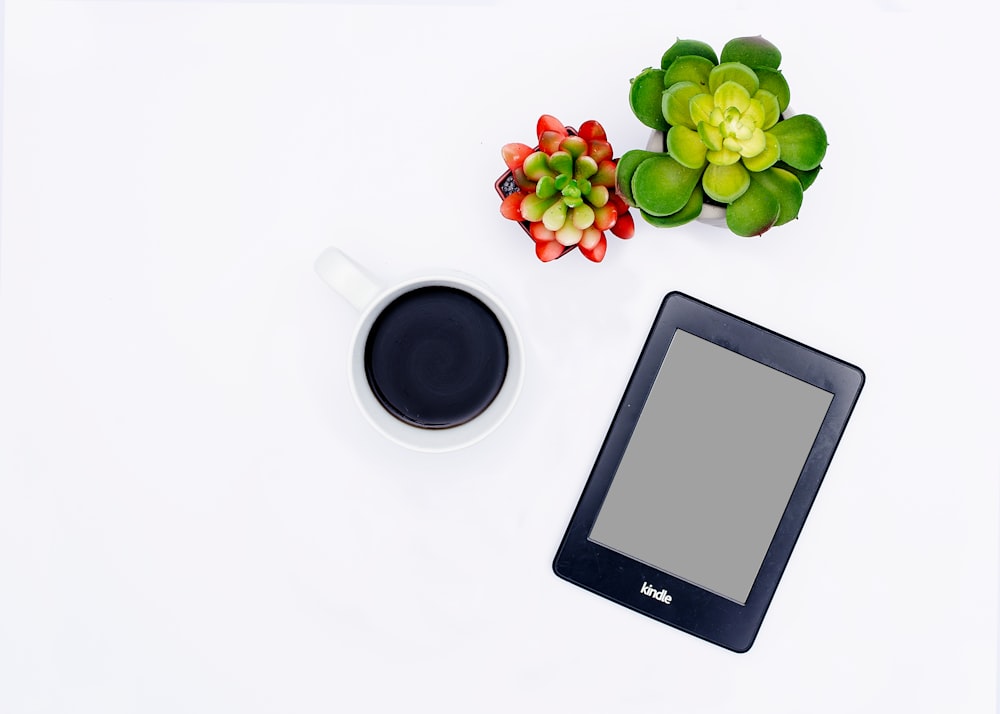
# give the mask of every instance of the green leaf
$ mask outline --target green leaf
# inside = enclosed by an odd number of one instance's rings
[[[692,98],[702,93],[702,88],[698,84],[688,81],[683,81],[674,84],[662,94],[662,114],[668,124],[685,126],[693,130],[697,127],[690,113],[690,103]]]
[[[766,143],[764,150],[759,154],[751,158],[743,157],[743,165],[751,172],[756,172],[763,171],[774,165],[780,157],[780,148],[776,138],[765,132],[764,136]]]
[[[549,176],[543,176],[538,182],[536,186],[535,191],[539,199],[545,199],[554,196],[557,192],[555,184],[555,179]]]
[[[710,94],[704,93],[692,97],[689,102],[689,109],[693,122],[697,125],[703,122],[711,123],[711,118],[715,105],[714,97]]]
[[[781,61],[781,53],[775,45],[759,35],[751,37],[741,37],[732,39],[723,47],[720,58],[722,63],[731,62],[739,62],[752,68],[763,67],[777,69]]]
[[[714,92],[714,101],[716,106],[725,112],[730,108],[734,108],[741,114],[750,108],[751,95],[743,85],[733,81],[727,81],[719,86]]]
[[[543,176],[555,176],[554,172],[550,169],[548,155],[541,151],[537,151],[527,156],[522,167],[526,176],[533,181],[537,181]]]
[[[573,167],[573,158],[568,152],[559,150],[552,153],[549,157],[548,164],[551,169],[559,175],[572,175]]]
[[[778,217],[774,225],[778,226],[786,223],[796,218],[803,203],[803,188],[797,177],[788,171],[776,168],[771,168],[758,174],[753,174],[752,180],[758,183],[771,193],[778,201],[780,209]]]
[[[583,230],[589,227],[594,223],[595,215],[593,209],[585,203],[574,208],[570,212],[569,217],[573,225],[577,228]]]
[[[758,182],[752,180],[750,185],[742,196],[727,207],[726,212],[727,225],[733,233],[746,237],[762,234],[772,227],[778,218],[780,211],[780,205],[778,199]]]
[[[757,68],[755,71],[758,77],[760,84],[760,90],[766,90],[772,94],[777,98],[779,106],[779,113],[785,111],[789,105],[790,97],[790,88],[782,73],[778,70],[766,68]]]
[[[748,188],[750,184],[750,174],[740,162],[728,165],[719,165],[710,163],[705,170],[702,185],[706,194],[711,198],[719,202],[728,204],[739,198]]]
[[[662,111],[662,104],[664,87],[663,80],[664,73],[663,69],[648,68],[633,79],[630,87],[629,98],[631,109],[640,122],[651,128],[665,132],[669,128]]]
[[[574,178],[579,179],[588,179],[598,172],[598,164],[590,155],[585,155],[579,157],[576,161],[574,172]]]
[[[616,182],[617,190],[629,205],[636,206],[631,187],[633,176],[639,164],[649,158],[663,155],[659,153],[643,150],[629,150],[617,161]]]
[[[554,203],[545,210],[541,219],[545,227],[552,231],[557,231],[562,228],[566,221],[568,213],[568,207],[564,201],[560,200]]]
[[[764,132],[760,129],[754,129],[750,138],[741,142],[742,146],[741,154],[745,160],[758,156],[765,151],[767,144],[767,138]]]
[[[664,79],[664,86],[668,87],[680,81],[690,81],[702,87],[702,91],[707,91],[709,75],[715,65],[711,60],[696,55],[680,56],[666,69]]]
[[[661,68],[665,70],[679,57],[689,55],[699,56],[708,59],[713,65],[718,64],[719,60],[715,52],[711,46],[701,41],[688,39],[682,39],[678,38],[674,43],[663,55],[661,59]]]
[[[760,129],[767,130],[779,121],[781,110],[777,97],[768,90],[760,89],[753,97],[752,103],[757,102],[762,110],[762,115],[760,120],[757,125]]]
[[[683,126],[673,126],[669,131],[666,137],[668,153],[684,166],[693,169],[700,169],[706,162],[706,155],[707,147],[700,137],[698,132],[693,131]]]
[[[799,180],[804,190],[807,190],[815,181],[822,167],[817,167],[807,171],[797,169],[783,162],[779,161],[776,165],[777,168],[783,169],[795,175]]]
[[[698,131],[699,137],[708,149],[717,152],[723,149],[723,137],[721,129],[703,121],[698,124]]]
[[[640,209],[640,214],[645,221],[656,227],[674,227],[685,224],[697,218],[701,213],[703,205],[703,192],[701,188],[696,186],[686,204],[676,212],[667,216],[656,216]]]
[[[669,155],[655,155],[640,163],[633,175],[631,188],[637,206],[648,213],[659,216],[666,216],[676,212],[686,205],[702,173],[700,170],[684,167]]]
[[[743,64],[735,62],[730,62],[716,66],[709,75],[709,88],[712,93],[716,92],[720,86],[727,82],[734,82],[742,86],[747,92],[749,98],[759,90],[759,81],[757,76],[751,68]]]
[[[827,149],[827,136],[823,127],[815,117],[805,114],[798,114],[776,124],[768,132],[778,140],[781,160],[794,167],[803,170],[813,169],[820,165]]]
[[[558,195],[542,198],[536,194],[532,193],[526,195],[522,201],[520,208],[523,218],[531,222],[540,221],[547,210],[554,204],[561,201]]]

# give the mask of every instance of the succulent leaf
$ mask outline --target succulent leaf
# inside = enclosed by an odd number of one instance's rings
[[[548,157],[544,152],[536,151],[526,158],[522,167],[527,178],[536,182],[543,176],[553,176],[555,175],[549,165]]]
[[[571,176],[573,172],[574,159],[567,151],[558,150],[549,155],[548,160],[548,165],[553,172],[559,176]]]
[[[523,220],[520,210],[520,206],[526,194],[519,191],[515,191],[507,196],[502,200],[500,209],[501,215],[510,220],[518,221]]]
[[[759,36],[735,38],[726,43],[721,52],[720,58],[722,63],[733,62],[738,62],[753,68],[764,67],[777,69],[781,61],[781,54],[779,49],[773,44],[764,38]]]
[[[777,139],[769,133],[765,132],[764,135],[766,142],[765,148],[758,154],[752,157],[743,156],[743,164],[750,172],[758,172],[763,171],[774,165],[780,157],[780,148]]]
[[[705,58],[712,62],[713,65],[718,64],[719,60],[717,54],[711,46],[701,41],[689,39],[682,39],[678,38],[666,51],[661,58],[661,68],[665,70],[679,57],[687,55],[693,55]]]
[[[709,151],[720,151],[723,147],[724,138],[720,129],[716,126],[702,120],[698,125],[698,133],[699,137]]]
[[[731,203],[742,195],[748,188],[750,184],[750,174],[741,163],[736,162],[728,165],[721,165],[710,163],[706,168],[702,180],[702,186],[706,194],[713,199],[722,203]]]
[[[556,179],[550,176],[543,176],[537,183],[535,190],[537,196],[542,199],[546,199],[552,197],[557,193],[556,185]]]
[[[638,166],[648,158],[659,156],[661,153],[644,150],[629,150],[619,158],[617,163],[616,182],[617,190],[628,205],[637,206],[632,192],[632,184],[633,176]]]
[[[706,153],[708,148],[699,136],[699,132],[693,131],[684,126],[673,126],[669,131],[666,137],[668,153],[684,166],[693,169],[698,169],[704,166],[706,162]]]
[[[668,125],[681,125],[693,130],[697,128],[691,116],[690,103],[692,98],[702,93],[701,87],[693,82],[684,81],[673,84],[662,95],[662,114]]]
[[[562,122],[552,115],[544,114],[539,119],[536,125],[536,135],[540,140],[543,133],[549,131],[559,134],[564,137],[568,135],[568,130]]]
[[[630,212],[625,211],[619,214],[614,224],[610,230],[616,236],[623,239],[631,239],[634,235],[634,220]]]
[[[661,216],[669,215],[681,209],[688,201],[701,175],[701,170],[686,168],[669,155],[656,155],[642,161],[636,169],[632,178],[632,193],[637,206],[649,213]]]
[[[772,94],[777,98],[779,106],[779,113],[785,111],[789,105],[790,97],[790,89],[788,84],[782,73],[778,70],[761,67],[754,70],[757,75],[760,82],[760,90],[766,90]]]
[[[616,163],[611,160],[604,160],[599,163],[598,171],[590,179],[593,185],[598,186],[604,186],[610,188],[615,187],[616,173]]]
[[[810,170],[819,166],[825,155],[827,144],[827,134],[817,118],[807,114],[798,114],[774,125],[768,132],[777,139],[780,146],[781,160],[795,168],[803,170]]]
[[[630,87],[629,100],[633,112],[640,122],[651,128],[665,132],[669,128],[662,112],[662,97],[664,88],[663,79],[664,73],[663,69],[648,68],[633,79]]]
[[[669,67],[665,69],[664,82],[664,87],[668,87],[680,81],[689,81],[699,85],[703,91],[707,91],[709,75],[715,65],[711,60],[695,55],[688,55],[679,57],[671,63]]]
[[[543,216],[550,207],[559,201],[559,197],[555,196],[543,199],[534,193],[528,193],[523,199],[520,206],[520,211],[523,218],[530,222],[541,221]]]
[[[536,241],[535,246],[536,256],[543,262],[549,262],[561,256],[566,250],[564,246],[553,238],[551,241]]]
[[[588,154],[599,164],[607,160],[613,159],[613,151],[611,146],[608,142],[600,140],[590,140],[588,144]]]
[[[588,144],[586,140],[581,137],[571,135],[564,138],[560,145],[560,150],[567,152],[572,156],[573,160],[577,160],[587,152]]]
[[[589,142],[600,141],[607,142],[607,135],[602,125],[595,120],[586,120],[580,127],[577,134]]]
[[[593,262],[601,262],[606,255],[607,245],[607,241],[606,237],[603,233],[599,233],[597,242],[593,245],[584,245],[582,238],[579,246],[580,252],[587,258]]]
[[[533,149],[525,144],[521,143],[510,143],[502,146],[502,156],[504,161],[508,168],[512,171],[521,167],[526,157],[532,153]]]
[[[731,121],[750,108],[751,93],[740,83],[733,81],[725,81],[714,90],[714,102],[717,108],[723,111],[726,121]],[[738,113],[734,114],[729,109],[736,109]]]
[[[679,210],[667,216],[656,216],[641,210],[640,214],[647,223],[657,227],[676,227],[690,222],[697,218],[702,212],[704,195],[701,187],[696,186],[687,203]]]
[[[546,154],[550,155],[559,150],[560,144],[566,135],[553,131],[544,131],[539,137],[539,149]]]
[[[594,225],[600,230],[606,230],[614,226],[617,220],[618,214],[617,209],[609,201],[605,205],[595,208],[594,213]]]
[[[758,183],[772,194],[778,201],[780,209],[778,217],[774,225],[777,226],[782,225],[796,218],[803,203],[803,189],[801,183],[794,174],[779,168],[771,168],[758,174],[752,175],[752,180]]]
[[[780,105],[776,96],[769,91],[761,88],[753,97],[752,103],[756,103],[760,106],[762,113],[759,120],[756,125],[762,129],[766,130],[770,128],[779,121],[781,112]]]
[[[729,62],[715,66],[709,75],[709,91],[715,94],[721,85],[729,82],[733,82],[743,87],[750,97],[759,90],[759,81],[757,76],[751,68],[741,63],[735,62]]]
[[[607,204],[610,198],[610,191],[608,187],[598,185],[592,187],[588,195],[588,200],[590,204],[596,208],[600,208]]]
[[[583,231],[575,226],[570,222],[565,222],[562,227],[555,231],[557,241],[565,246],[572,246],[577,244],[582,237]]]
[[[713,95],[706,93],[702,93],[691,98],[689,102],[689,111],[691,115],[693,123],[697,126],[702,122],[710,122],[713,111],[715,108],[715,100]]]
[[[582,204],[569,211],[569,217],[573,225],[582,230],[588,228],[594,224],[595,218],[595,210],[585,203]]]
[[[813,169],[806,171],[794,168],[783,162],[779,161],[776,165],[777,168],[783,169],[795,175],[799,180],[804,190],[808,190],[817,177],[821,169],[819,166]]]
[[[550,230],[558,232],[565,224],[568,214],[569,209],[565,201],[555,200],[543,213],[541,220],[544,226]]]
[[[590,155],[581,155],[576,161],[572,176],[578,180],[583,179],[588,179],[598,172],[598,164]]]
[[[778,199],[769,191],[757,181],[751,181],[750,185],[742,196],[726,207],[726,222],[731,231],[741,236],[747,237],[762,234],[774,225],[778,218],[780,211],[780,205]]]

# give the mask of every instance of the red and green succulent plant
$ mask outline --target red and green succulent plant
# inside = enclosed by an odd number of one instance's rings
[[[706,201],[725,206],[726,222],[731,231],[742,236],[757,235],[797,217],[803,201],[803,192],[814,182],[827,148],[827,136],[821,123],[812,115],[787,113],[791,90],[779,67],[782,55],[776,46],[760,36],[730,39],[718,57],[710,46],[697,40],[677,40],[662,56],[660,68],[648,68],[632,80],[629,101],[636,116],[646,125],[665,134],[664,152],[634,150],[626,153],[619,162],[618,188],[630,205],[639,208],[644,219],[656,226],[678,226],[697,217]]]
[[[538,145],[534,148],[522,143],[508,143],[502,149],[502,156],[518,189],[504,197],[501,206],[501,213],[505,218],[522,223],[535,243],[537,257],[546,262],[559,257],[575,246],[591,261],[601,262],[607,250],[606,230],[623,239],[633,237],[634,224],[627,204],[616,191],[617,163],[603,126],[594,120],[585,121],[576,132],[551,115],[543,115],[538,120],[536,130]]]

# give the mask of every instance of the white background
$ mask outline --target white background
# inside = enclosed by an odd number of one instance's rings
[[[3,148],[0,238],[0,713],[377,711],[994,712],[996,704],[1000,389],[996,380],[999,318],[992,20],[958,3],[853,2],[819,11],[805,3],[505,4],[454,6],[176,2],[8,2],[3,39]],[[659,302],[669,290],[681,290],[862,366],[869,379],[753,650],[735,656],[559,581],[549,567]],[[600,119],[619,155],[647,139],[627,104],[628,81],[681,35],[720,45],[733,36],[761,33],[781,47],[796,111],[818,115],[830,135],[829,155],[797,221],[750,241],[699,224],[662,232],[640,223],[632,242],[613,240],[601,265],[575,254],[541,265],[520,228],[499,216],[494,184],[504,142],[531,142],[537,116],[551,112],[570,125]],[[525,337],[528,369],[522,397],[507,424],[475,447],[447,455],[413,454],[382,439],[359,417],[346,378],[347,343],[357,315],[311,271],[314,256],[335,242],[387,281],[431,267],[459,269],[481,278],[507,302]]]

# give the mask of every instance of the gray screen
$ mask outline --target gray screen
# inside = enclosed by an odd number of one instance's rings
[[[590,535],[590,540],[744,605],[769,545],[834,395],[684,331],[677,329]]]

